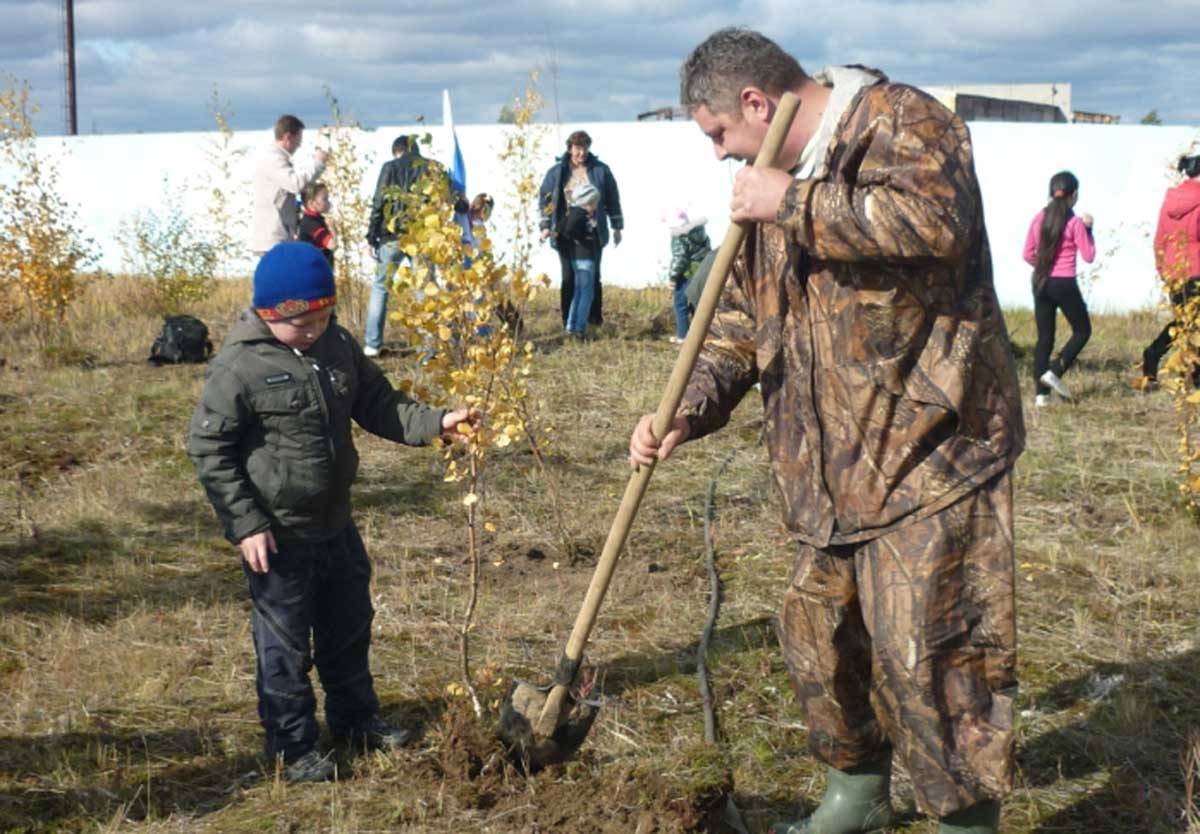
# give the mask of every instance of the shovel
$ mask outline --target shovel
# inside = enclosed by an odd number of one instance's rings
[[[568,759],[583,744],[599,705],[583,701],[581,711],[570,694],[580,668],[585,648],[631,526],[656,464],[637,467],[632,473],[557,670],[553,685],[542,687],[524,682],[515,683],[501,710],[500,735],[529,771]],[[731,265],[744,240],[747,226],[739,222],[730,226],[717,253],[689,329],[652,423],[654,436],[661,438],[666,434],[680,402],[714,313]],[[799,106],[799,99],[788,92],[781,99],[754,164],[756,168],[772,167]]]

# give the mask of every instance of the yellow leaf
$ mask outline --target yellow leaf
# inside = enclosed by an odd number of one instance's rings
[[[479,496],[474,493],[468,493],[462,500],[463,505],[469,507],[475,505],[479,500]]]
[[[495,533],[497,528],[494,524],[490,522],[485,522],[483,528],[488,532]]]

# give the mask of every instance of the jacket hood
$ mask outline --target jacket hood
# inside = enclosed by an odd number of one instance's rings
[[[682,236],[691,234],[695,230],[704,227],[707,222],[707,218],[702,216],[689,217],[686,222],[676,225],[668,226],[669,233],[673,236]]]
[[[1179,220],[1188,214],[1200,208],[1200,179],[1190,179],[1173,188],[1169,189],[1164,200],[1164,212],[1174,220]]]
[[[828,161],[826,157],[840,123],[862,89],[887,82],[887,77],[880,71],[858,65],[826,67],[813,78],[819,83],[831,88],[830,96],[817,129],[803,150],[796,168],[792,173],[798,178],[823,178],[828,175]]]
[[[225,338],[225,344],[246,343],[274,339],[274,337],[264,322],[253,309],[247,308],[242,311],[235,323]]]

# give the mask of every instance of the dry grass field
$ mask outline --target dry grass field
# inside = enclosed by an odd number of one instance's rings
[[[386,716],[426,727],[421,743],[403,753],[344,760],[339,782],[287,787],[260,756],[247,599],[236,552],[222,539],[184,451],[186,425],[203,381],[203,366],[151,367],[144,360],[159,324],[133,282],[117,279],[93,286],[71,315],[73,332],[89,361],[43,367],[18,326],[0,332],[0,790],[0,831],[279,832],[724,832],[720,812],[731,795],[754,833],[820,799],[822,771],[805,752],[805,725],[792,699],[771,624],[790,560],[759,441],[760,407],[749,399],[724,433],[691,445],[656,473],[589,648],[606,703],[578,758],[528,778],[507,767],[490,732],[446,686],[457,679],[456,631],[467,572],[462,507],[454,485],[442,483],[438,455],[359,435],[363,464],[355,495],[358,522],[376,567],[373,668]],[[1170,394],[1135,394],[1127,385],[1133,358],[1161,324],[1154,313],[1096,318],[1093,341],[1068,379],[1078,401],[1035,412],[1028,380],[1034,331],[1030,315],[1014,311],[1008,319],[1022,371],[1030,442],[1016,470],[1021,693],[1018,787],[1004,803],[1003,830],[1015,834],[1115,834],[1200,831],[1200,667],[1199,532],[1176,499],[1174,415]],[[549,294],[528,321],[539,350],[536,389],[541,416],[555,427],[544,469],[525,450],[506,448],[492,462],[484,501],[497,530],[486,541],[483,595],[474,641],[476,670],[491,709],[513,677],[546,680],[554,668],[626,480],[625,447],[633,420],[656,404],[675,353],[653,320],[667,315],[667,291],[606,291],[607,330],[588,344],[560,344]],[[694,650],[708,605],[703,532],[707,486],[724,463],[715,491],[713,537],[726,595],[710,659],[722,744],[705,745]],[[229,282],[197,312],[220,338],[248,293],[247,284]],[[903,773],[893,791],[904,816],[896,831],[929,834],[937,825],[917,814]],[[393,354],[381,363],[394,373],[409,359]]]

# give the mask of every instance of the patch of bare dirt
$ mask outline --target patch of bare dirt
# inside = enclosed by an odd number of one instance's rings
[[[552,767],[528,778],[514,768],[492,726],[481,724],[465,704],[455,703],[446,711],[435,731],[439,753],[434,774],[448,798],[461,810],[483,812],[482,819],[515,834],[548,834],[555,831],[576,834],[684,834],[723,831],[719,816],[732,787],[728,779],[713,784],[683,785],[637,764],[607,764],[593,760],[585,750],[577,762]]]

